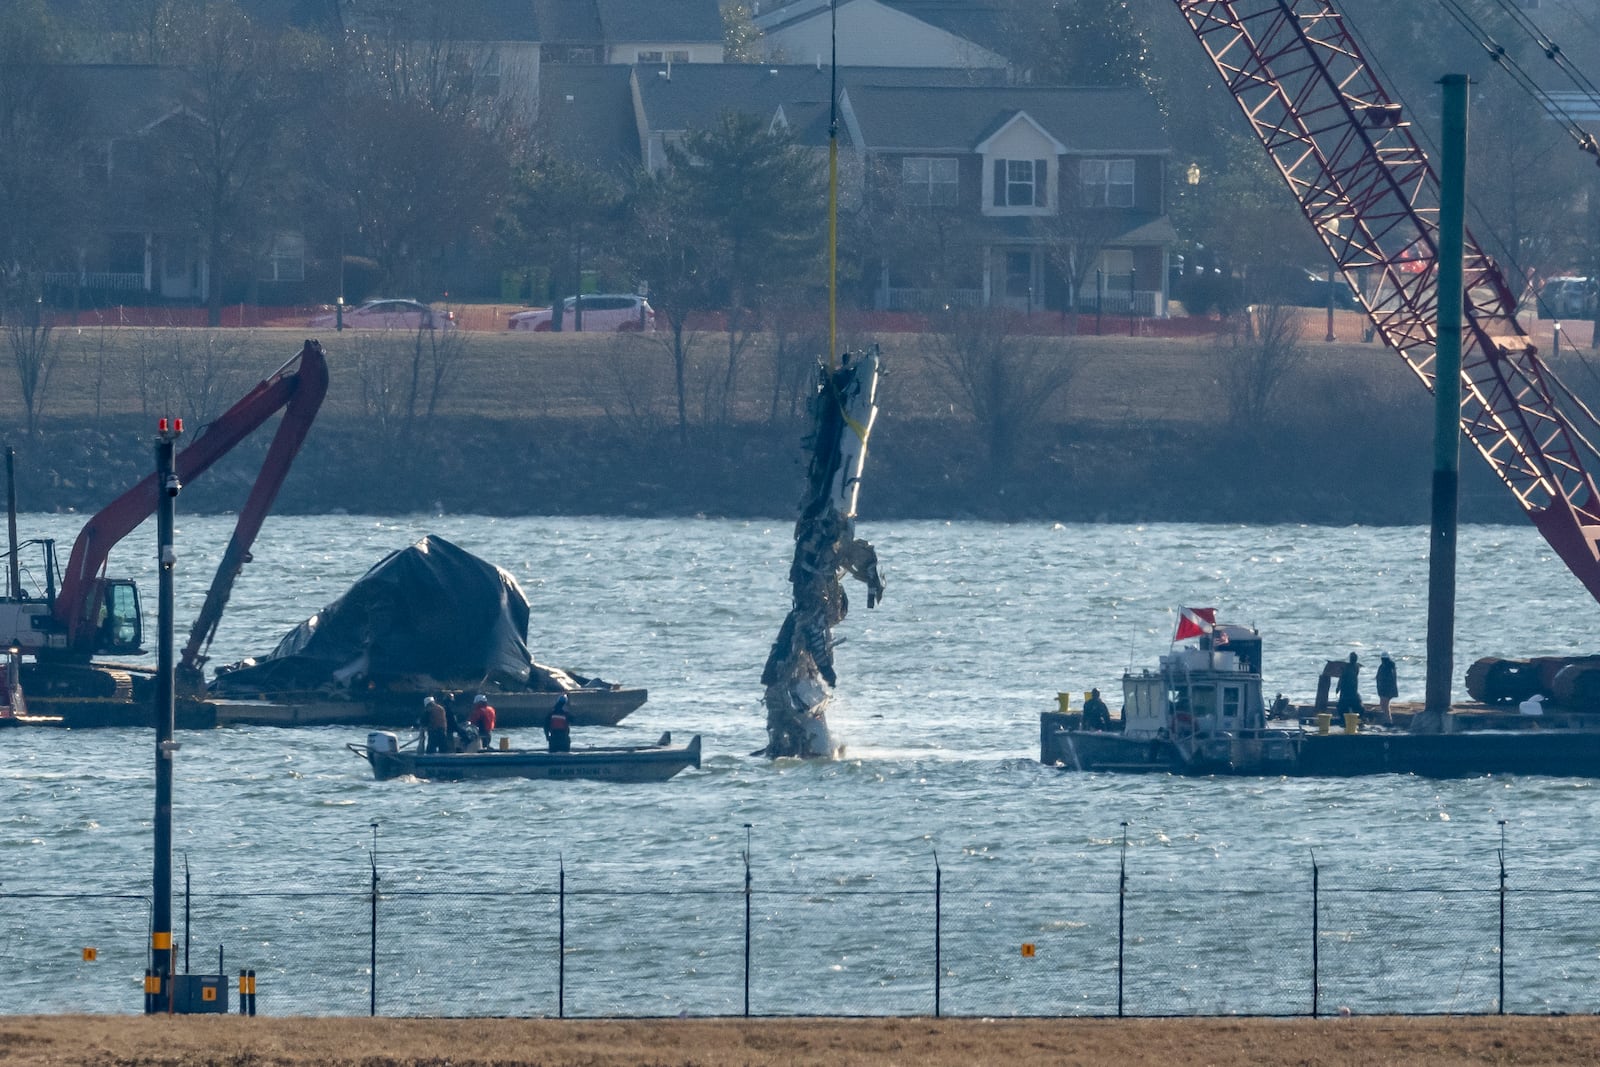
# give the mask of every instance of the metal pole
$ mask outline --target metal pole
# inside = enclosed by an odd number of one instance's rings
[[[1104,273],[1102,268],[1096,268],[1096,305],[1095,316],[1096,322],[1095,329],[1096,337],[1102,333],[1102,323],[1104,288]]]
[[[185,890],[184,913],[185,926],[184,955],[185,973],[190,973],[190,961],[189,957],[192,938],[190,925],[191,915],[191,879],[190,866],[186,851],[184,856],[185,872]],[[223,973],[219,967],[219,975]]]
[[[1499,940],[1498,995],[1498,1014],[1502,1015],[1506,1013],[1505,1003],[1506,913],[1507,878],[1505,858],[1505,835],[1506,819],[1499,820],[1501,839],[1499,854]]]
[[[743,859],[745,871],[744,886],[744,971],[743,1014],[748,1018],[750,1014],[751,937],[752,927],[752,878],[750,848],[751,823],[744,823],[747,841]]]
[[[372,846],[369,854],[371,867],[370,882],[369,989],[369,1016],[376,1017],[376,995],[379,889],[380,878],[377,866],[377,853],[378,823],[375,821],[370,824],[372,833]]]
[[[1137,273],[1136,268],[1130,268],[1129,285],[1129,337],[1136,336],[1136,285]]]
[[[837,340],[837,196],[838,182],[837,91],[836,82],[837,60],[837,0],[830,0],[830,112],[829,135],[828,208],[828,341],[829,347],[827,361],[830,372],[835,370],[838,357]]]
[[[172,799],[174,743],[174,672],[173,655],[175,551],[174,547],[175,501],[181,486],[174,469],[174,444],[182,429],[181,420],[161,419],[156,442],[158,546],[158,657],[155,687],[155,785],[153,897],[151,940],[152,962],[156,987],[153,1009],[157,1012],[171,1011],[172,939]]]
[[[8,562],[8,595],[14,599],[21,599],[19,548],[17,525],[17,510],[14,471],[14,449],[7,445],[5,452],[7,488],[8,544],[9,551]]]
[[[1325,343],[1332,343],[1336,341],[1334,321],[1335,311],[1335,286],[1337,274],[1331,264],[1328,268],[1327,303],[1327,315]]]
[[[560,859],[558,876],[558,1018],[565,1018],[564,1003],[565,923],[565,884],[564,859]]]
[[[1320,872],[1313,851],[1312,856],[1312,969],[1311,1014],[1314,1019],[1319,1017],[1319,989],[1320,985],[1319,966],[1319,918]]]
[[[1435,369],[1435,446],[1430,537],[1428,612],[1426,648],[1425,730],[1443,730],[1450,705],[1453,651],[1461,402],[1461,361],[1464,291],[1464,226],[1469,78],[1454,73],[1442,79],[1444,101],[1441,158],[1437,285],[1438,324]]]
[[[1125,914],[1127,833],[1127,822],[1123,820],[1121,824],[1123,835],[1119,874],[1118,927],[1117,1003],[1117,1017],[1123,1017],[1124,1011]]]
[[[942,970],[942,871],[935,851],[934,856],[935,868],[935,975],[934,992],[935,996],[934,1011],[935,1018],[941,1017]]]

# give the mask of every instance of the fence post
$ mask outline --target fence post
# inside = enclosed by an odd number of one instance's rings
[[[378,824],[375,820],[371,825],[372,835],[372,847],[369,853],[370,873],[369,907],[370,911],[369,954],[369,1017],[376,1017],[377,946],[378,934],[379,886],[380,877],[377,866],[377,842]]]
[[[1096,296],[1095,319],[1095,330],[1096,336],[1101,335],[1104,293],[1104,274],[1103,269],[1097,268],[1096,273]]]
[[[744,948],[743,1015],[748,1018],[750,1014],[751,935],[752,877],[750,854],[750,833],[752,824],[746,822],[746,848],[743,855],[744,867]]]
[[[1313,849],[1312,854],[1312,964],[1311,1016],[1315,1019],[1319,1017],[1319,990],[1320,986],[1319,967],[1319,929],[1320,911],[1319,907],[1320,873]]]
[[[1129,337],[1136,336],[1136,318],[1137,314],[1136,303],[1136,282],[1137,272],[1135,268],[1130,268],[1129,295]]]
[[[559,858],[558,885],[558,1018],[565,1018],[564,1003],[565,920],[565,885],[564,858]]]
[[[1505,1003],[1506,911],[1507,881],[1505,858],[1505,832],[1506,820],[1502,819],[1499,823],[1501,834],[1501,842],[1498,855],[1499,865],[1499,956],[1498,979],[1498,1014],[1504,1015],[1506,1011]]]
[[[1117,1002],[1117,1015],[1120,1019],[1124,1014],[1125,913],[1127,832],[1128,823],[1124,820],[1121,824],[1123,835],[1119,873],[1118,926]]]
[[[935,945],[934,1018],[941,1018],[942,968],[942,870],[935,850],[934,854],[935,870],[935,890],[934,894],[935,914]]]

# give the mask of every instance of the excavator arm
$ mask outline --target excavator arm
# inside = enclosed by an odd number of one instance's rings
[[[202,646],[209,646],[240,570],[324,398],[328,382],[326,362],[319,342],[307,340],[299,353],[258,384],[226,412],[209,424],[175,459],[176,474],[186,483],[210,468],[280,409],[285,412],[238,521],[181,658],[180,672],[197,677],[204,662]],[[86,658],[92,652],[105,589],[104,569],[111,549],[154,512],[159,498],[154,472],[92,517],[75,541],[54,606],[55,617],[65,630],[68,652]]]
[[[1329,0],[1175,0],[1320,239],[1360,298],[1374,327],[1431,392],[1435,383],[1439,182],[1395,100],[1378,81],[1341,15]],[[1464,432],[1559,556],[1596,599],[1600,601],[1600,497],[1583,455],[1594,451],[1562,409],[1563,399],[1588,416],[1545,365],[1514,317],[1516,301],[1499,269],[1469,233],[1465,253],[1461,423]]]

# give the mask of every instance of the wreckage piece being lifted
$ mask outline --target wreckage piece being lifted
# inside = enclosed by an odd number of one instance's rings
[[[875,345],[852,363],[850,354],[843,355],[837,369],[822,366],[812,408],[814,422],[808,483],[795,530],[795,553],[790,573],[792,605],[771,650],[762,675],[767,713],[767,757],[836,758],[843,750],[829,732],[825,714],[836,680],[831,629],[846,617],[849,602],[840,579],[847,572],[867,585],[869,609],[881,600],[884,588],[873,546],[855,537],[854,520],[868,440],[875,420],[880,357]]]

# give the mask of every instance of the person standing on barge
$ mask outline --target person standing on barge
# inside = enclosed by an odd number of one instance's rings
[[[1358,688],[1358,678],[1360,667],[1357,654],[1352,652],[1339,676],[1337,690],[1338,698],[1336,712],[1340,714],[1350,713],[1361,714],[1364,710]]]
[[[1396,667],[1391,657],[1385,652],[1381,658],[1375,677],[1376,691],[1379,702],[1379,712],[1386,723],[1392,724],[1393,720],[1390,705],[1391,700],[1398,696]]]
[[[1098,688],[1093,688],[1084,703],[1082,715],[1082,725],[1084,730],[1106,731],[1112,729],[1112,721],[1108,707],[1101,697]]]

